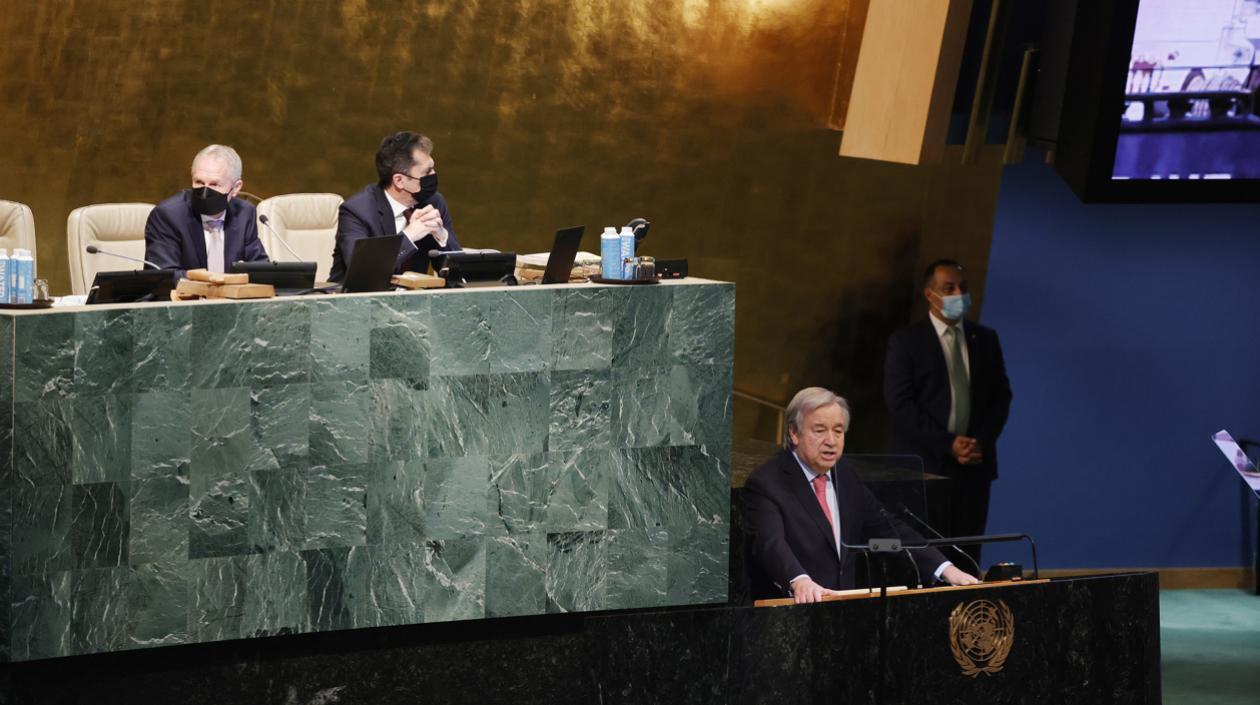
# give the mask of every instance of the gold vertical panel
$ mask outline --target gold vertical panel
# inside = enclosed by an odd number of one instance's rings
[[[991,162],[938,179],[934,171],[836,158],[838,71],[861,37],[851,26],[867,0],[479,0],[367,1],[5,0],[0,28],[0,197],[31,204],[38,232],[38,266],[57,294],[69,291],[64,226],[72,208],[96,202],[157,201],[187,185],[190,157],[211,141],[234,145],[243,156],[246,190],[262,195],[310,191],[350,194],[375,179],[372,156],[381,136],[401,128],[422,131],[434,138],[438,170],[460,240],[467,245],[530,253],[547,249],[556,227],[585,223],[589,232],[583,248],[597,251],[596,230],[643,215],[654,222],[645,253],[690,259],[694,274],[738,282],[736,385],[762,397],[780,400],[801,384],[820,382],[876,389],[885,331],[906,320],[916,291],[910,280],[922,257],[986,250],[998,167]],[[943,225],[931,221],[942,187],[955,199]],[[877,389],[854,395],[877,404]],[[975,207],[959,208],[958,197],[975,198]]]

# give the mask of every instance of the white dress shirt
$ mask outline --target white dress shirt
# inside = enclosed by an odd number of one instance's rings
[[[393,198],[388,191],[383,191],[392,209],[395,219],[396,233],[402,233],[407,224],[403,216],[404,213],[410,206],[403,205]],[[438,232],[434,233],[434,237],[439,247],[445,247],[449,234],[444,226],[440,226]],[[406,237],[414,244],[419,239],[423,239],[423,236],[413,239],[409,236]]]
[[[953,353],[952,344],[945,332],[951,328],[957,329],[955,335],[960,336],[965,335],[965,328],[961,319],[951,327],[932,313],[928,315],[935,329],[941,346],[945,356],[947,373],[953,362]],[[959,337],[959,343],[963,358],[963,363],[969,379],[970,375],[969,352],[965,338]],[[951,383],[950,388],[951,397],[950,412],[946,428],[951,429],[955,428],[953,388]]]
[[[213,216],[201,216],[207,256],[207,270],[211,272],[220,273],[226,272],[225,253],[225,242],[224,221],[227,211]],[[218,227],[211,227],[211,221],[219,220]]]

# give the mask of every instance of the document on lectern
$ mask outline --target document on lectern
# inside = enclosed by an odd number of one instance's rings
[[[1260,472],[1232,436],[1224,429],[1212,435],[1214,441],[1251,490],[1260,498]]]

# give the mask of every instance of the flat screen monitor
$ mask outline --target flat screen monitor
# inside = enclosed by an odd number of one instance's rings
[[[175,284],[175,270],[163,269],[145,269],[143,270],[98,272],[89,291],[85,304],[130,303],[153,301],[169,301],[171,292]]]
[[[439,262],[434,263],[435,271],[447,281],[447,288],[461,288],[471,286],[513,285],[517,282],[514,275],[516,262],[516,253],[451,251],[443,253]]]
[[[269,284],[277,289],[294,290],[306,290],[314,287],[317,266],[316,262],[267,261],[255,262],[238,261],[232,264],[231,269],[233,273],[248,273],[250,283]]]

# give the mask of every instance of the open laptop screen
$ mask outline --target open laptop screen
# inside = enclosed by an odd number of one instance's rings
[[[1225,429],[1213,434],[1213,440],[1224,454],[1231,464],[1254,493],[1260,498],[1260,472],[1232,436]]]

